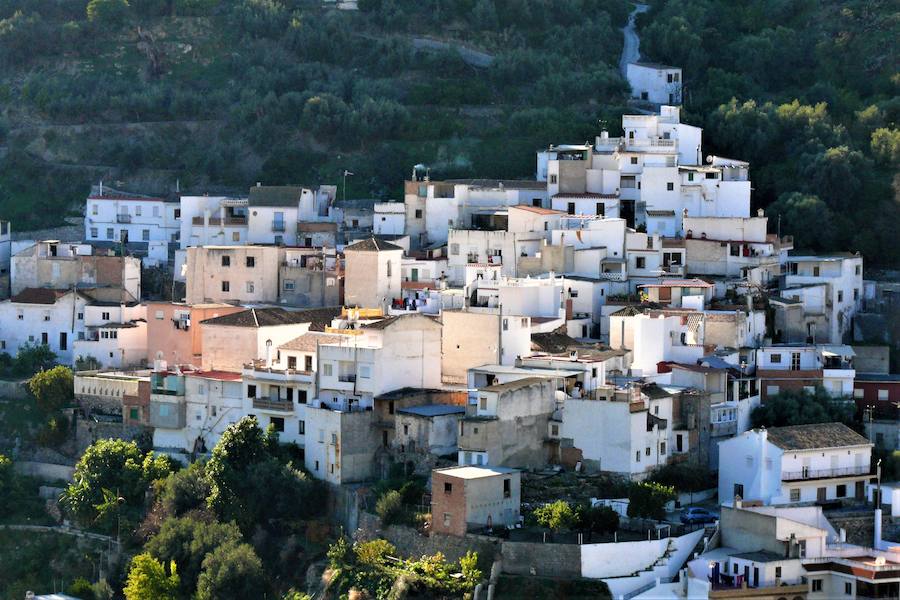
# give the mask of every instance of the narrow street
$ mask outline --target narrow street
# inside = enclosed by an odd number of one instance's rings
[[[624,78],[626,75],[627,64],[639,60],[640,56],[639,47],[640,41],[636,31],[635,24],[636,16],[640,13],[646,12],[650,7],[645,4],[636,4],[634,10],[630,13],[627,24],[623,29],[624,39],[623,49],[619,64],[620,72]]]

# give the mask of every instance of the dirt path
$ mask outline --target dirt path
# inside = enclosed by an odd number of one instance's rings
[[[626,76],[627,64],[638,61],[640,57],[639,47],[640,41],[636,31],[635,24],[636,16],[649,10],[649,6],[644,4],[636,4],[634,9],[630,14],[628,18],[627,25],[623,28],[624,40],[623,49],[619,64],[620,71],[624,78]]]

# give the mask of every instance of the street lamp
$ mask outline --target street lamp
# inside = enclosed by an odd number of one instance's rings
[[[355,174],[344,168],[343,173],[343,199],[346,203],[347,183],[347,177]]]

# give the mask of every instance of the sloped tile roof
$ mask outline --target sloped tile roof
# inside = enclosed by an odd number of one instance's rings
[[[403,250],[403,248],[382,239],[371,237],[357,242],[344,248],[345,251],[374,251]]]
[[[228,315],[216,317],[202,321],[202,324],[259,328],[257,327],[310,323],[310,331],[324,331],[325,327],[329,326],[334,318],[340,315],[341,307],[325,307],[293,311],[289,311],[282,308],[253,308]]]
[[[768,441],[784,450],[803,450],[868,445],[872,445],[869,440],[842,423],[821,423],[771,428],[767,430]]]

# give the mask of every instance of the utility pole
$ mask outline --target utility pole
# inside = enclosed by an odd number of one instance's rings
[[[343,171],[343,199],[346,203],[347,195],[347,176],[352,176],[355,174],[345,169]]]

